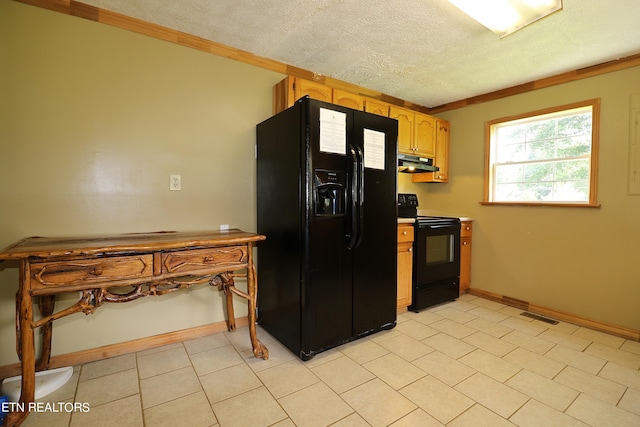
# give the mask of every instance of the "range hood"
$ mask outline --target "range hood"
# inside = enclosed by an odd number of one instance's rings
[[[398,172],[411,173],[430,172],[434,172],[439,170],[439,168],[433,165],[433,159],[403,154],[398,154]]]

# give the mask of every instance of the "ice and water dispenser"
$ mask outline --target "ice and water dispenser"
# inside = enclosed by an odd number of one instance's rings
[[[341,171],[321,170],[315,170],[314,181],[315,215],[332,216],[342,215],[345,213],[346,193],[346,173]]]

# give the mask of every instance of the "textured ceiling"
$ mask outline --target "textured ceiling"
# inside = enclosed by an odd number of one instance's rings
[[[174,29],[320,74],[361,86],[427,107],[432,107],[616,59],[640,53],[640,0],[564,0],[564,10],[502,39],[464,14],[446,0],[254,0],[81,0],[85,3]]]

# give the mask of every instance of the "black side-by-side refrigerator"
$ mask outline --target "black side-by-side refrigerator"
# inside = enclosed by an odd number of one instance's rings
[[[397,239],[397,120],[310,99],[306,96],[286,110],[257,125],[257,231],[268,238],[258,245],[257,267],[258,275],[258,323],[304,361],[322,351],[396,325]]]

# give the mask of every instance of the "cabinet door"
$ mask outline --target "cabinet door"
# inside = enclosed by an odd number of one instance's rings
[[[465,237],[461,239],[460,262],[460,289],[461,293],[469,289],[470,285],[470,278],[471,256],[471,251],[472,241],[471,237]]]
[[[411,304],[412,279],[413,249],[413,242],[406,243],[399,243],[398,247],[397,284],[397,308],[405,308]]]
[[[450,139],[449,135],[450,125],[448,121],[437,118],[436,123],[437,128],[436,133],[436,139],[434,163],[435,166],[439,167],[439,171],[414,174],[412,176],[412,182],[437,182],[439,183],[448,182],[449,172],[449,155]]]
[[[464,221],[461,223],[460,264],[460,289],[461,293],[466,291],[470,286],[471,253],[472,243],[472,223],[469,221]]]
[[[274,115],[290,107],[295,101],[295,95],[294,90],[295,82],[295,78],[289,76],[277,83],[273,88],[273,113]]]
[[[333,89],[333,103],[339,105],[361,111],[363,110],[363,105],[364,103],[362,97],[356,94],[351,93],[347,92],[337,89]]]
[[[412,223],[408,223],[406,224],[402,224],[398,225],[397,233],[398,231],[397,240],[398,243],[412,243],[414,240],[414,227]]]
[[[365,105],[365,111],[370,113],[387,117],[389,116],[389,105],[381,101],[375,100],[366,97],[364,101]]]
[[[434,164],[439,167],[439,171],[433,173],[433,182],[448,182],[449,170],[449,148],[450,144],[449,133],[449,121],[437,119],[437,124],[435,155]]]
[[[304,96],[309,95],[310,98],[330,103],[333,101],[332,88],[326,86],[320,83],[296,78],[295,83],[295,100],[299,99]]]
[[[413,142],[413,136],[414,114],[412,111],[397,107],[390,106],[389,111],[389,117],[398,120],[398,152],[405,154],[416,155]]]
[[[416,112],[414,115],[414,146],[416,155],[423,157],[427,157],[431,158],[435,157],[436,125],[436,119],[434,117]]]

